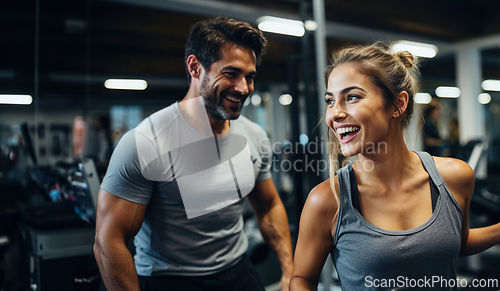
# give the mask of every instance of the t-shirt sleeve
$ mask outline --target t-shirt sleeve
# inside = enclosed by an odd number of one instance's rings
[[[136,138],[141,138],[142,135],[136,135],[135,130],[131,130],[122,137],[114,150],[106,173],[101,185],[102,189],[115,196],[140,204],[147,204],[152,194],[154,187],[154,181],[146,179],[142,173],[137,148]]]
[[[272,155],[271,144],[266,132],[262,129],[260,138],[259,143],[259,151],[261,158],[261,163],[258,176],[257,177],[257,181],[263,181],[268,179],[272,177],[271,170],[270,171],[271,165],[271,161]]]

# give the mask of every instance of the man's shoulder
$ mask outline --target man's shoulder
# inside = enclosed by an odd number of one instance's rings
[[[149,139],[154,139],[154,137],[159,135],[166,129],[176,120],[178,112],[177,103],[174,103],[166,107],[155,112],[144,119],[135,129],[135,133],[143,135]]]
[[[117,145],[117,148],[124,147],[129,147],[129,145],[134,145],[135,147],[136,133],[136,128],[133,128],[124,133],[120,138]]]
[[[178,111],[178,102],[174,102],[168,106],[158,110],[150,115],[149,117],[154,118],[166,118],[171,117],[176,115]]]
[[[124,134],[122,136],[119,141],[115,150],[135,152],[137,148],[141,147],[145,143],[151,143],[154,139],[157,136],[169,126],[175,118],[175,111],[174,104],[173,104],[152,114],[141,121],[136,127],[129,130]]]

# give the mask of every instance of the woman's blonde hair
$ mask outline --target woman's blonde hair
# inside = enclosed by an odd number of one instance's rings
[[[328,80],[333,70],[340,65],[347,63],[353,64],[359,72],[369,77],[373,83],[381,89],[383,99],[385,103],[386,107],[392,106],[400,111],[401,127],[402,132],[410,122],[414,106],[414,95],[419,92],[418,75],[418,61],[410,52],[406,51],[391,53],[390,50],[391,44],[377,42],[370,45],[359,45],[349,46],[336,51],[332,54],[331,61],[324,74],[326,87],[328,87]],[[327,135],[329,147],[330,179],[330,185],[339,206],[340,205],[338,193],[336,192],[334,181],[335,174],[339,167],[339,144],[334,133],[331,128],[327,128]],[[405,111],[397,105],[397,98],[402,91],[408,92],[409,100]]]

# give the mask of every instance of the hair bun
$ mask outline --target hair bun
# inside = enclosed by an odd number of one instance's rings
[[[401,52],[396,52],[395,55],[403,64],[406,68],[412,68],[415,64],[414,58],[412,54],[410,52],[406,51],[399,51]]]

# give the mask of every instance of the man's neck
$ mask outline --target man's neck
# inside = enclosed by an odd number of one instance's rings
[[[199,97],[193,90],[189,90],[185,97],[179,102],[179,108],[181,112],[190,125],[196,130],[206,136],[225,135],[229,133],[230,127],[230,121],[213,117],[210,113],[207,112],[204,106],[200,106],[197,102],[183,102],[185,101],[189,101]],[[208,120],[210,125],[210,130],[206,125],[206,119],[204,118],[205,114],[208,116]]]
[[[214,135],[225,135],[229,134],[230,126],[230,121],[221,119],[214,118],[211,114],[207,112],[209,119],[211,128]]]

